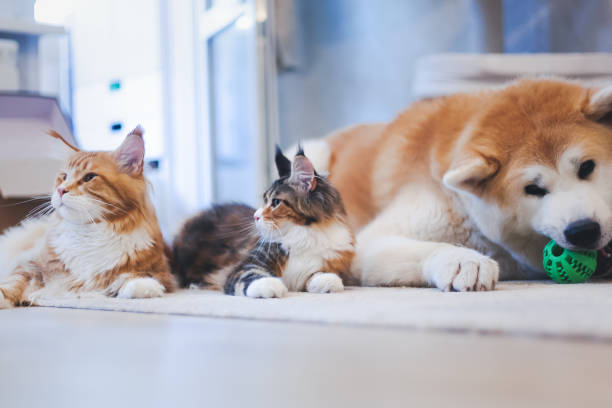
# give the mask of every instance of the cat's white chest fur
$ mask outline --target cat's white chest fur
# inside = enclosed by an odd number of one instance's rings
[[[308,226],[294,226],[283,236],[282,247],[289,252],[289,257],[283,273],[283,281],[290,291],[295,291],[303,290],[309,278],[316,272],[328,272],[322,270],[324,261],[338,257],[338,251],[353,250],[353,238],[349,228],[340,223],[333,223],[323,228]]]
[[[84,280],[90,279],[96,275],[113,269],[122,264],[137,251],[148,248],[153,244],[153,240],[144,228],[137,228],[129,233],[121,234],[115,233],[111,227],[103,223],[79,225],[62,222],[50,232],[49,242],[59,258],[73,275]]]

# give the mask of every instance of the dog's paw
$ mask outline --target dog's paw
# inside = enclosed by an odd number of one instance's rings
[[[130,279],[122,286],[116,297],[128,299],[161,297],[165,293],[165,288],[156,280],[153,278],[148,277],[144,278],[136,278]]]
[[[307,284],[307,291],[311,293],[330,293],[339,292],[344,290],[343,282],[339,276],[333,273],[317,273],[311,277]]]
[[[13,307],[14,306],[12,302],[5,298],[1,290],[0,292],[0,310],[3,309],[8,309]]]
[[[272,277],[265,277],[257,279],[250,283],[246,291],[246,296],[253,298],[279,298],[284,296],[287,294],[288,290],[281,279]]]
[[[424,264],[424,275],[428,281],[443,290],[448,291],[452,290],[461,291],[484,290],[493,290],[499,276],[499,267],[496,261],[471,249],[459,247],[448,247],[439,250],[431,254],[426,260]]]

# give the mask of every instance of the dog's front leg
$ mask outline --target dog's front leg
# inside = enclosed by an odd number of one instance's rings
[[[362,286],[421,286],[430,285],[445,290],[467,291],[474,290],[493,290],[499,275],[498,263],[474,250],[445,243],[423,241],[412,239],[396,234],[384,234],[385,230],[392,232],[395,228],[388,228],[376,228],[377,232],[367,228],[357,236],[356,253],[352,268],[355,276],[360,277]]]

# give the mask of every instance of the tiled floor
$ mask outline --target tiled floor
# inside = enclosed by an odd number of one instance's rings
[[[305,406],[328,407],[459,406],[513,407],[612,406],[612,344],[515,337],[315,325],[46,308],[0,310],[0,407],[138,407],[142,406],[179,407],[298,407]]]

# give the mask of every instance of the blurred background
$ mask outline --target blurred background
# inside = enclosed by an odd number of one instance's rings
[[[612,79],[612,62],[606,52],[612,51],[612,0],[104,0],[0,0],[0,130],[6,163],[17,154],[7,148],[48,126],[71,134],[83,149],[114,149],[134,126],[140,124],[146,129],[147,172],[154,185],[154,197],[164,231],[169,236],[182,218],[214,201],[243,201],[255,206],[274,173],[272,155],[274,143],[284,147],[359,122],[389,121],[415,99],[496,85],[522,75],[560,75],[597,83]],[[47,151],[35,151],[30,156],[36,160]],[[593,53],[576,60],[573,53]],[[20,187],[32,181],[25,178],[17,180]],[[0,173],[0,190],[7,195]],[[7,175],[7,166],[0,168]]]

